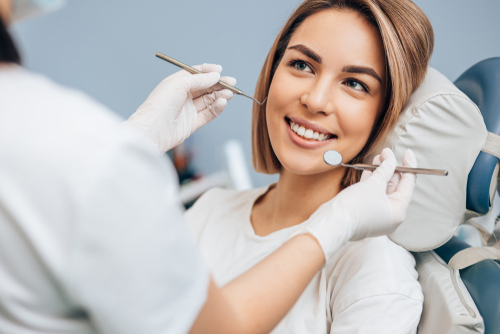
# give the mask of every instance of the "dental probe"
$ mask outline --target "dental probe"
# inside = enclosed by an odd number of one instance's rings
[[[204,73],[194,68],[174,59],[165,55],[161,53],[156,53],[156,57],[157,57],[171,63],[172,64],[177,66],[193,74],[199,74]],[[220,81],[219,80],[217,84],[218,84],[223,87],[230,90],[236,94],[244,96],[253,100],[260,105],[263,105],[267,99],[267,97],[263,100],[265,101],[260,102],[250,96],[249,96],[245,94],[239,89],[224,82]]]
[[[343,156],[337,151],[333,150],[329,150],[324,153],[324,159],[325,163],[331,166],[341,166],[346,167],[353,168],[357,170],[374,170],[380,166],[375,165],[363,164],[357,164],[353,165],[349,164],[342,164]],[[403,173],[407,172],[408,173],[422,174],[442,176],[447,176],[449,172],[445,170],[429,169],[422,168],[402,167],[396,167],[395,171],[398,172]]]

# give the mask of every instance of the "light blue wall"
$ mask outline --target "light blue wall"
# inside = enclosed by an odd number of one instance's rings
[[[298,4],[300,0],[256,0],[248,1],[220,0],[210,1],[202,0],[180,1],[150,0],[146,1],[92,0],[79,1],[71,0],[65,9],[47,16],[20,23],[12,29],[24,57],[25,65],[30,69],[47,74],[58,82],[84,91],[125,118],[130,116],[159,82],[178,69],[154,57],[155,52],[162,52],[190,64],[209,62],[221,64],[225,74],[238,78],[238,87],[251,95],[267,52],[284,22]],[[416,2],[429,17],[434,27],[436,39],[435,50],[431,65],[453,80],[468,67],[483,59],[500,55],[500,0],[417,0]],[[209,173],[220,169],[222,164],[222,145],[227,139],[236,138],[243,143],[250,170],[250,125],[251,101],[237,95],[229,104],[222,116],[196,133],[193,140],[197,147],[196,165],[201,172]],[[252,173],[255,186],[265,185],[276,178]]]

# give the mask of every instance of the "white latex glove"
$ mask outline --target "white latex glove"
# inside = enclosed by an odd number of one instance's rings
[[[212,120],[222,112],[228,102],[233,96],[233,92],[215,84],[220,80],[234,86],[237,81],[231,77],[220,78],[221,65],[204,64],[193,67],[205,73],[194,75],[182,70],[166,78],[156,87],[143,104],[139,108],[126,122],[131,126],[155,143],[158,147],[160,155],[181,143],[186,139],[196,130]]]
[[[398,174],[394,172],[397,163],[392,150],[385,148],[381,154],[375,157],[373,163],[381,165],[374,171],[364,171],[361,178],[360,182],[350,186],[342,191],[334,198],[321,206],[313,213],[304,227],[293,233],[290,237],[304,233],[310,233],[317,239],[323,250],[326,261],[341,247],[349,241],[359,240],[365,238],[381,236],[393,233],[403,221],[412,196],[416,180],[416,175],[411,173]],[[407,150],[403,156],[403,166],[417,167],[416,158],[412,150]]]

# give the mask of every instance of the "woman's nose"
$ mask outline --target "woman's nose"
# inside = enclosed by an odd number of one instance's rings
[[[321,80],[314,83],[310,88],[305,91],[301,97],[301,103],[306,106],[311,113],[322,113],[328,115],[334,112],[333,91],[330,83],[325,80]]]

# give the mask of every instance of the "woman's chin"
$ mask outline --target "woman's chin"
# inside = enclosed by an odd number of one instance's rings
[[[299,161],[287,161],[287,159],[282,159],[286,161],[280,161],[283,167],[287,172],[298,175],[312,175],[321,174],[335,169],[326,165],[322,160],[319,162],[315,159],[313,160],[303,159]]]

